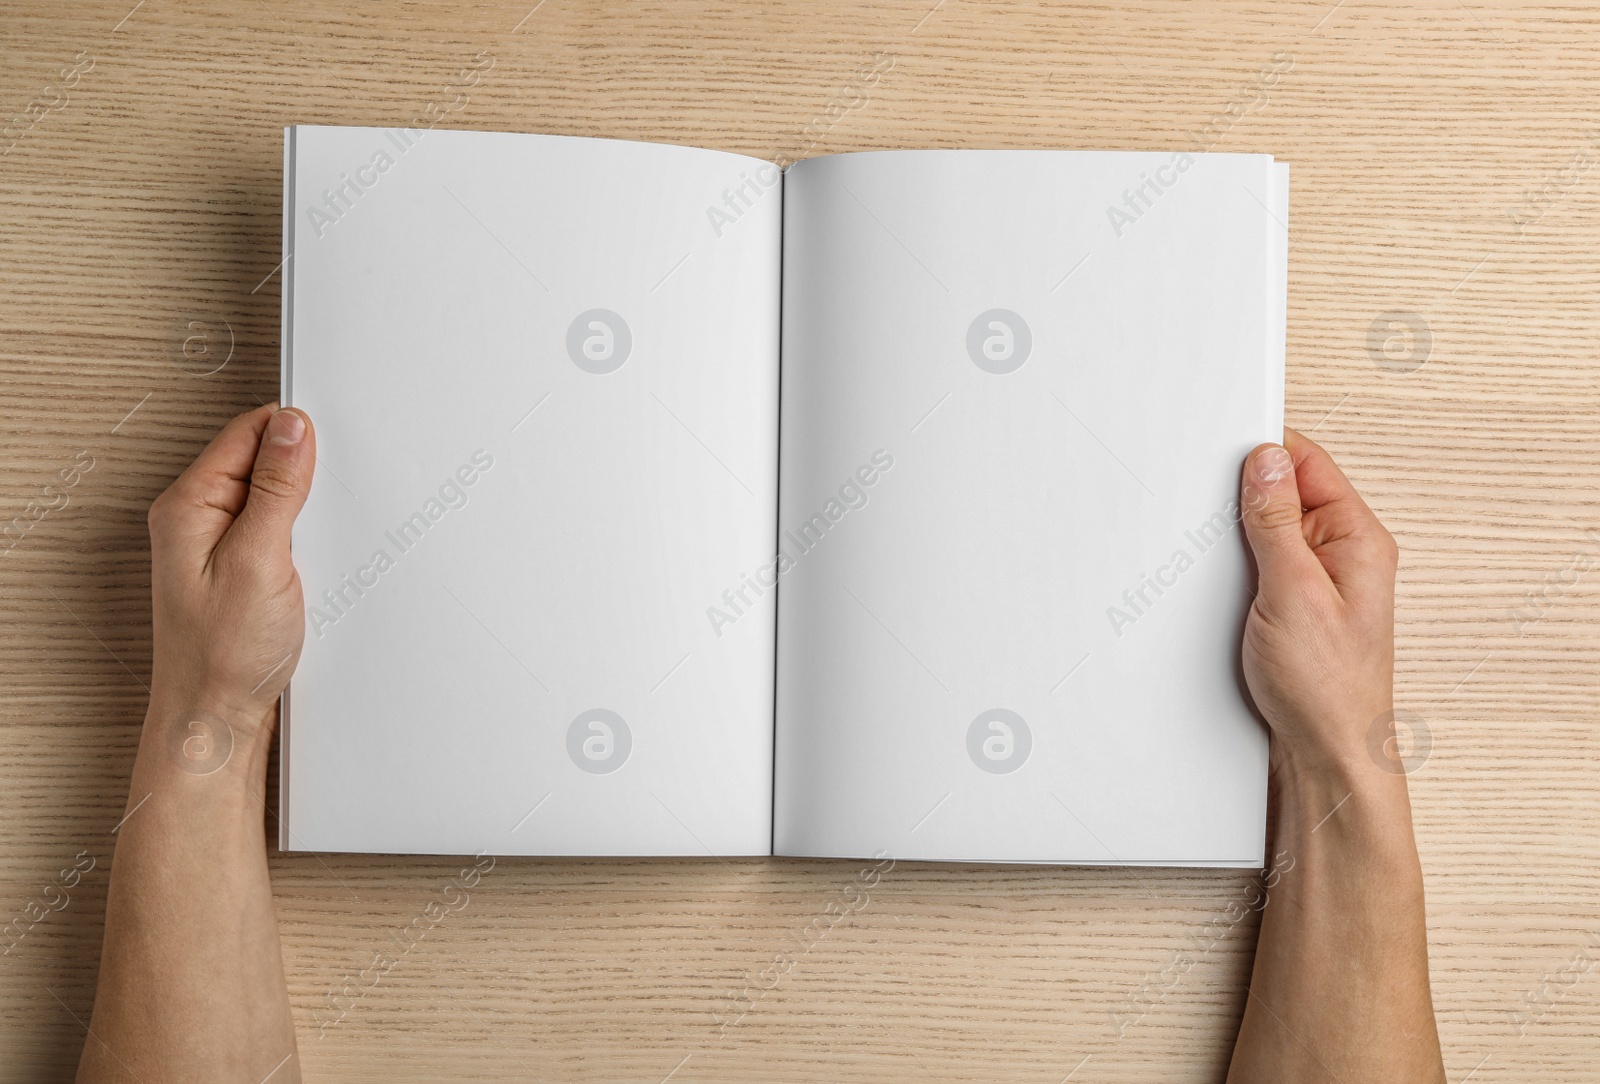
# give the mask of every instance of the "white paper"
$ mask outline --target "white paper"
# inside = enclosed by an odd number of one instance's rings
[[[285,713],[281,845],[288,849],[500,854],[755,855],[777,853],[966,860],[1259,866],[1263,858],[1266,742],[1241,693],[1236,646],[1250,594],[1244,541],[1230,514],[1243,454],[1282,432],[1288,169],[1263,156],[1052,152],[890,152],[802,162],[781,185],[768,162],[686,148],[535,135],[298,128],[286,140],[284,397],[318,422],[319,479],[294,537],[312,624]],[[782,507],[777,506],[779,267],[783,269]],[[1183,551],[1191,561],[1158,596],[1150,583]],[[774,614],[773,552],[782,546],[782,604]]]
[[[1280,247],[1288,203],[1266,155],[917,151],[856,154],[803,161],[786,176],[780,534],[795,559],[779,589],[775,847],[778,854],[960,860],[1260,866],[1264,852],[1267,739],[1243,695],[1237,648],[1250,597],[1245,541],[1234,519],[1241,461],[1257,442],[1281,439],[1284,263]],[[879,451],[894,462],[859,490],[840,490]],[[792,532],[821,512],[814,545]],[[1032,341],[1021,367],[1001,372],[1017,359],[1023,323]],[[1146,579],[1171,580],[1158,596]]]
[[[284,397],[316,422],[319,464],[311,498],[295,529],[295,557],[313,613],[285,718],[282,842],[284,849],[432,853],[640,855],[768,854],[770,849],[773,618],[771,597],[716,636],[706,610],[771,555],[775,514],[780,184],[750,185],[765,163],[725,153],[626,142],[508,134],[299,127],[289,134]],[[441,511],[409,548],[396,529],[416,513],[428,518],[431,498]],[[617,314],[632,340],[624,356]],[[343,577],[371,581],[358,595]],[[342,608],[323,593],[344,590]]]

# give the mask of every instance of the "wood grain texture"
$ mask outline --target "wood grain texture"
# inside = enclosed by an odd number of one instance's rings
[[[1434,747],[1411,784],[1427,881],[1434,989],[1451,1081],[1600,1082],[1600,974],[1572,971],[1573,953],[1600,946],[1600,573],[1586,572],[1600,543],[1600,305],[1600,174],[1592,105],[1600,70],[1600,13],[1585,4],[983,0],[745,3],[717,0],[513,3],[116,0],[0,4],[0,115],[50,102],[0,158],[0,520],[17,516],[81,452],[95,467],[0,558],[0,922],[20,914],[80,851],[99,858],[79,888],[0,961],[0,1080],[69,1080],[91,1008],[111,842],[121,813],[150,667],[147,505],[227,417],[276,394],[282,126],[293,123],[400,125],[455,94],[445,86],[481,53],[495,61],[451,126],[678,141],[772,157],[885,147],[1191,148],[1269,152],[1293,164],[1288,418],[1331,448],[1400,540],[1398,700],[1426,721]],[[307,1080],[865,1081],[1219,1081],[1245,997],[1254,919],[1204,932],[1251,883],[1238,873],[901,865],[730,1028],[737,992],[843,894],[851,862],[501,860],[459,910],[368,989],[357,976],[443,889],[457,861],[279,854],[272,867]],[[1368,338],[1375,319],[1412,313],[1433,336],[1425,364],[1414,369],[1375,357]],[[894,61],[864,106],[828,120],[853,71],[883,53]],[[1198,937],[1214,944],[1170,990],[1155,976]],[[1240,116],[1227,116],[1281,54],[1293,66]],[[63,98],[46,87],[92,60]]]

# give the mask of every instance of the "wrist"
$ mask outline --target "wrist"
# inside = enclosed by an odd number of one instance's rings
[[[276,710],[237,704],[228,696],[205,686],[167,683],[154,682],[140,741],[135,771],[175,778],[209,779],[221,784],[263,784]]]
[[[1322,755],[1311,756],[1287,747],[1274,750],[1273,789],[1278,840],[1292,842],[1296,848],[1323,845],[1355,844],[1375,858],[1390,853],[1414,864],[1416,856],[1406,776],[1401,763],[1367,755],[1365,749],[1336,756]]]
[[[1431,743],[1426,726],[1415,713],[1394,710],[1392,696],[1386,695],[1330,697],[1324,707],[1310,711],[1295,711],[1283,720],[1268,714],[1272,744],[1271,755],[1274,772],[1295,785],[1313,786],[1324,780],[1345,786],[1345,792],[1358,787],[1382,787],[1384,782],[1400,782],[1425,760]]]
[[[266,682],[254,682],[227,668],[216,665],[194,653],[163,649],[158,635],[158,648],[153,662],[151,680],[152,704],[158,697],[170,704],[202,706],[221,714],[237,725],[253,728],[272,711],[281,682],[268,687]],[[264,675],[269,679],[275,676],[275,672]]]

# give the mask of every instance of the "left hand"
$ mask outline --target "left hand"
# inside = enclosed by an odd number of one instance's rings
[[[309,493],[315,462],[315,439],[308,416],[273,405],[236,416],[151,506],[154,661],[152,696],[182,709],[205,709],[223,714],[240,739],[254,739],[293,672],[303,643],[305,624],[302,588],[290,554],[290,530]]]

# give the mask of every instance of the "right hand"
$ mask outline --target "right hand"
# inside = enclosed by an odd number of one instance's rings
[[[1286,428],[1284,446],[1264,444],[1251,451],[1243,469],[1241,501],[1245,531],[1259,568],[1259,589],[1247,620],[1242,655],[1244,673],[1255,703],[1273,730],[1273,763],[1320,771],[1372,770],[1370,735],[1393,706],[1393,603],[1398,551],[1394,540],[1325,451],[1308,438]]]

